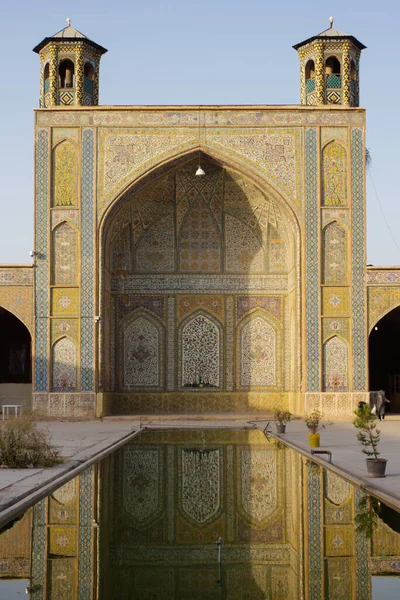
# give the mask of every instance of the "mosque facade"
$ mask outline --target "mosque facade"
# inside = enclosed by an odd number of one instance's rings
[[[40,108],[35,111],[35,246],[32,266],[0,267],[0,305],[27,326],[32,343],[32,384],[25,380],[24,403],[52,416],[67,418],[133,414],[161,414],[266,413],[280,407],[302,415],[316,408],[331,416],[350,415],[358,401],[368,398],[368,336],[379,320],[400,304],[400,271],[395,268],[366,268],[365,110],[359,107],[359,61],[364,46],[354,37],[331,28],[296,45],[300,61],[300,106],[98,106],[100,60],[106,50],[70,26],[35,46],[40,59]]]

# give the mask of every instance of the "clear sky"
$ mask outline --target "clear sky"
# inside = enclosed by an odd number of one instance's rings
[[[387,221],[395,241],[390,236],[368,175],[368,262],[377,265],[400,264],[400,220],[398,175],[400,171],[400,77],[398,73],[400,4],[397,0],[339,0],[335,2],[320,0],[261,0],[241,2],[222,0],[185,1],[151,0],[136,2],[125,0],[70,0],[65,4],[47,0],[10,2],[3,0],[0,12],[3,55],[0,89],[1,116],[0,159],[0,263],[30,263],[29,252],[33,245],[33,109],[38,106],[39,84],[39,57],[30,50],[40,41],[63,28],[67,17],[71,17],[73,26],[109,50],[102,60],[100,80],[100,104],[118,105],[157,104],[299,104],[299,70],[297,54],[291,46],[329,27],[329,16],[334,15],[336,28],[356,37],[368,47],[361,58],[361,106],[367,108],[368,144],[372,157],[371,173]]]

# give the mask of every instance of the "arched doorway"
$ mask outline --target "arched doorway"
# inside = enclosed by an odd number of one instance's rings
[[[391,404],[386,406],[392,412],[400,412],[400,354],[399,350],[400,338],[400,306],[393,309],[378,321],[373,327],[370,333],[369,340],[369,389],[373,391],[382,389],[385,390],[387,397],[391,400]]]
[[[4,308],[0,306],[0,404],[15,403],[22,404],[26,408],[30,407],[31,401],[31,336],[27,328],[22,321],[13,314]]]
[[[101,342],[100,386],[105,394],[105,403],[112,413],[183,412],[214,412],[264,410],[279,407],[288,408],[289,395],[299,384],[300,329],[297,315],[299,240],[296,225],[282,199],[255,184],[251,178],[206,155],[201,155],[201,164],[206,174],[202,177],[195,176],[200,158],[196,155],[172,161],[128,191],[108,213],[102,236]]]

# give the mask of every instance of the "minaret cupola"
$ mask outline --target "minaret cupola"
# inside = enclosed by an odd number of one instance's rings
[[[39,54],[41,63],[40,82],[40,108],[62,105],[66,106],[71,105],[89,106],[98,105],[99,85],[99,68],[101,56],[108,51],[91,40],[71,26],[71,20],[67,18],[67,27],[50,37],[45,38],[32,50]]]
[[[298,51],[300,60],[301,100],[301,105],[313,105],[336,104],[355,107],[359,106],[359,64],[361,51],[366,47],[352,35],[348,35],[333,28],[334,17],[330,17],[330,28],[292,47]]]

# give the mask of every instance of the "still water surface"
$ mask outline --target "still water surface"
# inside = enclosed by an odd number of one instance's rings
[[[400,517],[395,511],[366,496],[343,479],[322,468],[275,441],[268,441],[259,430],[146,430],[101,463],[87,470],[30,509],[0,534],[0,600],[8,600],[29,597],[35,600],[276,600],[291,599],[368,600],[400,598]]]

